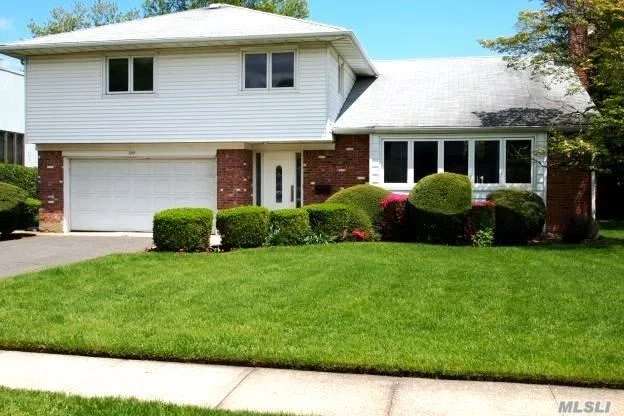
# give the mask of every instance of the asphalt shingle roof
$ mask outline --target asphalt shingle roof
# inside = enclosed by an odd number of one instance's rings
[[[86,43],[107,43],[129,41],[175,40],[250,37],[275,37],[302,34],[328,34],[347,31],[343,28],[239,7],[228,5],[213,5],[215,6],[130,21],[30,39],[6,45],[35,46]]]
[[[374,63],[380,74],[378,78],[359,78],[351,92],[334,127],[337,132],[342,129],[395,128],[463,128],[488,127],[529,127],[559,125],[575,125],[583,122],[582,113],[593,104],[585,90],[569,95],[570,84],[549,82],[543,79],[532,79],[530,72],[510,69],[501,57],[484,57],[479,58],[459,58],[427,59],[408,61],[378,61]]]

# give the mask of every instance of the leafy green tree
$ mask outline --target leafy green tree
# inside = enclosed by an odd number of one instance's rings
[[[138,10],[132,10],[124,13],[120,11],[116,3],[104,0],[97,0],[89,7],[79,1],[74,4],[73,9],[67,10],[62,7],[56,7],[51,10],[49,19],[41,25],[32,20],[28,27],[35,37],[68,32],[86,28],[131,20],[139,18],[140,14]]]
[[[220,0],[216,1],[206,0],[145,0],[143,4],[143,11],[145,16],[160,15],[175,12],[188,10],[207,6],[211,3],[222,3],[290,16],[300,18],[308,18],[309,12],[307,0]]]
[[[552,158],[574,167],[603,170],[615,169],[624,162],[624,0],[542,0],[541,9],[521,11],[516,27],[517,33],[512,36],[480,41],[483,46],[505,55],[509,66],[518,69],[530,69],[535,76],[548,75],[557,80],[578,80],[569,67],[576,68],[576,73],[585,84],[599,112],[589,112],[588,123],[580,133],[572,136],[554,132],[549,151],[558,157]],[[570,93],[581,86],[577,81]]]

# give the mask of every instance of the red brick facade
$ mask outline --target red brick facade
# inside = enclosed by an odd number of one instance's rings
[[[547,187],[547,232],[554,234],[558,234],[562,233],[572,217],[576,215],[591,216],[592,212],[591,191],[592,193],[591,173],[580,171],[566,171],[560,168],[552,167],[548,170]]]
[[[303,182],[304,201],[305,205],[324,201],[331,195],[315,195],[315,185],[330,185],[332,194],[344,188],[360,184],[366,184],[369,180],[369,135],[345,135],[336,137],[335,150],[319,151],[303,151]]]
[[[41,231],[50,232],[63,232],[64,208],[63,159],[62,152],[58,151],[43,151],[39,153],[39,197],[42,203],[42,207],[39,213],[40,222],[39,227]]]
[[[252,205],[253,201],[253,152],[249,150],[217,150],[217,203],[218,209],[225,209],[239,206]]]

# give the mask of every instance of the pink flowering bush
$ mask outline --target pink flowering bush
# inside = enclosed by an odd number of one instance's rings
[[[406,219],[406,213],[407,195],[399,194],[392,194],[381,200],[381,209],[382,213],[381,226],[381,232],[383,240],[392,241],[406,241],[408,237]]]

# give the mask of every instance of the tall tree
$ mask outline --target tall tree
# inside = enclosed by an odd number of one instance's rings
[[[574,137],[555,134],[551,143],[552,151],[573,166],[602,169],[616,168],[624,163],[624,0],[541,0],[543,6],[537,10],[528,10],[521,12],[516,27],[518,32],[513,36],[481,41],[483,46],[505,55],[510,66],[519,69],[530,69],[534,75],[548,75],[557,80],[577,80],[570,68],[575,68],[576,73],[585,84],[599,112],[591,116],[587,127]]]
[[[221,0],[217,1],[205,0],[145,0],[143,4],[143,11],[145,16],[160,15],[175,12],[188,10],[207,6],[211,3],[222,3],[290,16],[300,18],[307,18],[309,14],[308,4],[307,0]]]
[[[46,22],[40,25],[33,20],[27,25],[34,37],[73,31],[86,28],[131,20],[139,18],[140,14],[138,10],[133,10],[126,12],[121,12],[116,3],[104,0],[97,0],[90,6],[85,6],[85,4],[79,1],[74,4],[73,9],[67,10],[62,7],[55,7],[50,12],[50,16]]]

